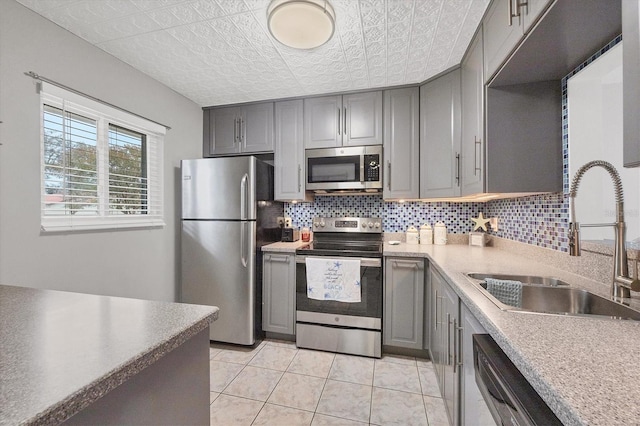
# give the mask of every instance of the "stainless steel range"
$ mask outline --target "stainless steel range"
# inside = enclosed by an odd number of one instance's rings
[[[296,343],[298,347],[376,357],[381,357],[382,341],[381,337],[383,293],[382,248],[382,223],[380,218],[361,218],[343,217],[339,218],[314,218],[313,223],[313,241],[309,246],[296,250]]]

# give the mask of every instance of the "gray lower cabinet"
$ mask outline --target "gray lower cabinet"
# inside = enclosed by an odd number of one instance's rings
[[[469,310],[465,304],[460,303],[460,324],[461,328],[459,338],[459,349],[461,364],[460,369],[461,373],[460,378],[460,424],[466,426],[492,426],[496,424],[491,414],[475,381],[475,372],[473,356],[473,334],[485,334],[486,330],[482,326]]]
[[[443,398],[449,419],[450,424],[457,425],[459,420],[459,378],[460,374],[458,345],[459,319],[459,303],[457,294],[450,287],[439,272],[431,266],[428,273],[429,277],[428,282],[430,297],[431,320],[430,329],[430,345],[431,357],[437,376],[441,394]]]
[[[290,335],[295,335],[295,296],[296,292],[295,283],[295,254],[275,253],[266,252],[263,257],[263,273],[262,314],[262,328],[264,331]]]
[[[345,146],[382,145],[382,91],[375,91],[342,95],[308,98],[304,100],[304,145],[305,149],[324,148],[329,148]]]
[[[387,258],[385,262],[383,341],[384,345],[414,349],[423,349],[424,305],[424,259],[398,258]]]
[[[476,384],[473,358],[472,335],[478,333],[487,333],[484,329],[440,273],[430,265],[427,280],[429,306],[429,344],[431,357],[438,379],[441,394],[445,404],[449,420],[451,425],[487,426],[495,424],[487,406]]]
[[[264,102],[240,106],[213,108],[204,111],[204,134],[203,153],[205,157],[233,154],[248,153],[264,153],[273,152],[274,136],[274,102]]]
[[[275,102],[275,138],[274,161],[274,189],[275,199],[281,201],[309,201],[305,191],[305,169],[304,147],[301,142],[303,135],[303,100],[292,100]]]
[[[385,90],[383,95],[384,103],[384,161],[385,167],[383,171],[383,199],[418,199],[420,195],[419,190],[419,168],[420,164],[419,149],[419,87]]]
[[[623,121],[624,137],[623,160],[625,167],[640,167],[640,82],[638,78],[640,71],[640,3],[636,0],[622,0],[622,27],[624,40],[623,57],[623,85],[624,89],[623,98]]]
[[[420,87],[420,198],[455,197],[460,195],[460,125],[460,70],[458,69],[442,76]]]

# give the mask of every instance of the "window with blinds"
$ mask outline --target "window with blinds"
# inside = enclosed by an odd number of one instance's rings
[[[42,110],[42,188],[41,223],[43,231],[58,231],[157,226],[164,226],[163,215],[162,155],[164,127],[57,87],[44,84],[41,92]]]

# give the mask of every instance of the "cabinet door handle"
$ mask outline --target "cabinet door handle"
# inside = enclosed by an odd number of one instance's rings
[[[508,17],[509,23],[508,21],[508,26],[512,26],[513,24],[513,18],[521,16],[520,15],[518,10],[518,12],[514,14],[513,2],[518,0],[508,0]]]
[[[481,155],[482,145],[482,141],[476,137],[474,137],[474,176],[476,176],[477,172],[481,171],[481,165],[482,159]],[[480,146],[480,155],[478,155],[478,146]],[[478,157],[480,157],[480,161],[478,161]]]
[[[388,185],[388,189],[391,190],[391,164],[389,159],[387,163],[388,167],[388,180],[387,178]]]
[[[246,123],[244,119],[242,118],[240,118],[240,140],[245,143],[246,143]]]
[[[282,255],[270,255],[270,259],[271,261],[280,262],[289,263],[290,259],[290,256]]]
[[[435,290],[435,297],[434,316],[434,329],[437,330],[440,323],[438,313],[438,304],[440,297],[438,296],[438,292],[439,291]]]
[[[459,186],[460,186],[460,153],[456,153],[455,157],[456,161],[456,177],[455,175],[456,185]]]
[[[347,109],[348,108],[344,107],[343,125],[343,133],[346,137],[347,133]]]
[[[447,366],[452,364],[451,359],[452,358],[451,351],[451,322],[452,324],[451,318],[451,314],[447,312],[447,323],[446,321],[447,329],[447,355],[446,362]]]
[[[462,359],[462,355],[461,348],[462,336],[461,334],[464,327],[460,327],[457,323],[457,319],[454,318],[453,322],[454,336],[454,351],[453,358],[454,356],[453,365],[453,371],[455,375],[457,367],[462,367],[463,364]]]
[[[341,112],[339,107],[337,107],[337,125],[338,135],[341,135],[341,119],[340,115]]]
[[[401,266],[419,270],[423,268],[423,264],[421,262],[417,261],[410,261],[394,260],[393,262],[393,266],[396,267]]]
[[[298,192],[302,191],[301,190],[301,167],[302,166],[298,165]]]
[[[237,118],[234,118],[234,135],[233,140],[234,146],[237,141]]]

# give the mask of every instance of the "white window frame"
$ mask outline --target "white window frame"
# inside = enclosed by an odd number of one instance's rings
[[[42,82],[40,94],[40,125],[41,213],[41,230],[45,232],[78,231],[109,229],[161,227],[165,226],[164,217],[164,138],[166,131],[165,127],[127,112],[117,109],[48,83]],[[98,193],[99,203],[97,216],[69,215],[45,215],[46,195],[45,186],[44,117],[44,105],[48,105],[97,120],[97,151]],[[137,214],[109,215],[108,210],[109,170],[108,164],[109,146],[108,136],[110,123],[146,135],[147,173],[147,214]]]

